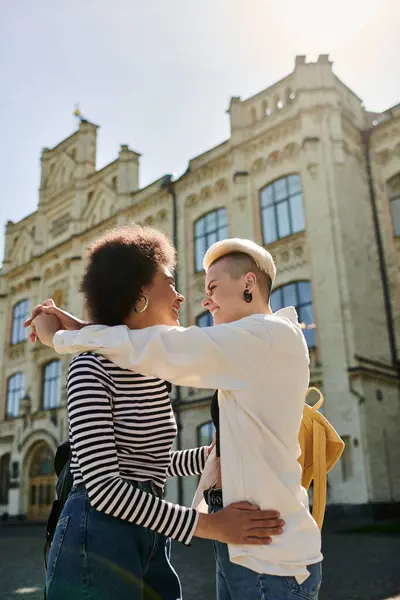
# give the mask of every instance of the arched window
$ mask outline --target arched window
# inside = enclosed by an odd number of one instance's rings
[[[53,360],[45,365],[43,372],[43,382],[42,405],[45,410],[56,408],[60,405],[61,379],[61,360]]]
[[[213,319],[211,314],[209,311],[205,311],[200,315],[196,318],[196,325],[199,327],[209,327],[213,325]]]
[[[13,308],[12,317],[11,335],[10,344],[16,344],[26,340],[28,336],[28,329],[23,327],[24,321],[28,318],[29,314],[29,301],[26,299],[19,301]]]
[[[202,424],[197,428],[198,446],[209,446],[212,442],[215,433],[215,429],[214,425],[212,421],[207,422]]]
[[[28,518],[34,520],[42,520],[48,514],[55,495],[55,476],[53,467],[54,459],[53,452],[45,442],[39,442],[35,450],[29,470],[29,495]]]
[[[305,224],[303,205],[303,199],[300,179],[299,175],[294,174],[278,179],[261,190],[260,195],[261,212],[263,236],[264,243],[268,244],[293,234],[304,230]]]
[[[36,450],[30,466],[29,473],[29,477],[36,477],[41,476],[52,475],[54,470],[53,468],[54,456],[50,448],[45,442],[41,442],[38,446]]]
[[[17,417],[19,414],[20,401],[24,394],[24,375],[22,372],[18,372],[9,377],[7,383],[7,396],[6,413],[7,417]]]
[[[8,505],[9,476],[10,478],[10,457],[12,456],[8,453],[3,455],[0,459],[0,505]]]
[[[302,325],[304,334],[309,348],[313,348],[316,346],[315,339],[315,324],[310,281],[298,281],[281,286],[271,293],[271,307],[274,312],[284,307],[290,306],[294,306],[298,314],[299,321]]]
[[[214,243],[228,237],[228,233],[227,212],[226,208],[219,208],[204,215],[197,220],[194,225],[195,266],[196,273],[202,271],[202,263],[204,255],[208,248]]]
[[[265,99],[262,104],[262,112],[263,116],[265,116],[269,117],[271,114],[271,109],[267,101]]]
[[[393,232],[395,236],[400,236],[400,174],[393,178],[388,182],[389,196],[390,205],[392,221]]]

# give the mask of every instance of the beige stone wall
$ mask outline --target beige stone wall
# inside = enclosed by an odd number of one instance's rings
[[[205,275],[195,272],[193,232],[195,220],[212,210],[226,206],[230,236],[248,237],[262,244],[260,190],[271,182],[290,174],[299,174],[302,185],[306,230],[271,244],[270,249],[279,268],[275,287],[299,280],[311,281],[316,327],[317,348],[311,352],[311,381],[322,387],[326,399],[323,411],[348,442],[345,459],[330,475],[330,502],[340,503],[399,500],[400,462],[398,436],[399,414],[398,387],[394,382],[395,369],[391,368],[382,291],[373,226],[361,130],[376,121],[371,138],[371,158],[397,335],[400,331],[399,261],[400,242],[393,236],[387,182],[400,172],[399,110],[379,116],[366,112],[359,98],[334,75],[329,58],[323,55],[313,64],[298,56],[293,74],[249,99],[232,98],[230,106],[231,137],[224,143],[189,161],[189,171],[175,182],[179,259],[179,289],[187,297],[182,312],[182,324],[192,325],[201,311]],[[85,315],[79,284],[85,264],[85,248],[109,228],[134,222],[155,225],[173,237],[173,202],[164,177],[139,190],[139,154],[122,145],[117,160],[96,172],[96,126],[83,121],[77,132],[54,148],[43,151],[39,210],[18,223],[7,225],[4,267],[0,274],[0,380],[2,404],[0,408],[0,456],[9,451],[20,466],[20,492],[12,494],[20,512],[27,509],[27,469],[36,441],[46,440],[52,449],[68,435],[64,392],[61,407],[51,412],[42,410],[42,375],[45,364],[55,355],[48,349],[26,343],[9,346],[12,307],[20,300],[28,297],[31,307],[44,298],[53,297],[72,314]],[[181,415],[183,448],[197,445],[197,427],[209,420],[208,405],[210,391],[182,389]],[[16,371],[24,371],[31,402],[30,410],[16,419],[4,420],[7,378]],[[183,484],[185,504],[190,504],[197,478],[186,478]],[[177,481],[168,482],[168,498],[177,500]],[[63,379],[70,359],[62,357]]]

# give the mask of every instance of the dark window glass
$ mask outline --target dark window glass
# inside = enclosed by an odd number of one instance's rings
[[[202,264],[203,258],[208,248],[214,243],[228,237],[227,211],[226,208],[220,208],[200,217],[194,224],[194,241],[195,263],[195,271],[197,272],[202,271],[203,267]]]

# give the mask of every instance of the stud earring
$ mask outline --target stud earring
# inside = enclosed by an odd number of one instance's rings
[[[144,304],[143,308],[139,309],[136,309],[136,307],[134,307],[134,311],[138,314],[144,313],[148,306],[148,299],[146,296],[142,296],[138,299],[140,300],[144,300]]]
[[[247,303],[251,303],[252,301],[252,293],[247,289],[245,289],[243,294],[245,302]]]

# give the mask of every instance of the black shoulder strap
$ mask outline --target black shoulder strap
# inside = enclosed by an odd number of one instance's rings
[[[54,462],[54,469],[57,476],[59,477],[66,463],[70,460],[71,456],[71,450],[69,441],[64,442],[58,446],[55,457]]]

